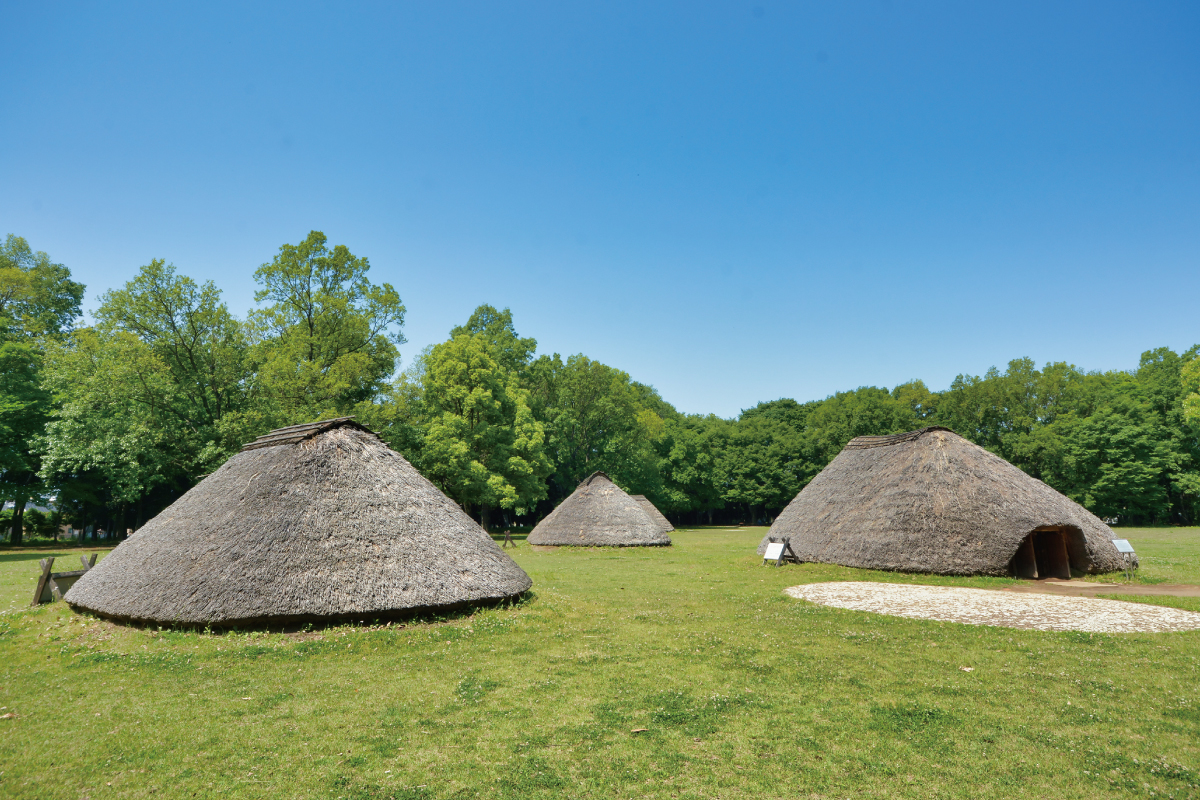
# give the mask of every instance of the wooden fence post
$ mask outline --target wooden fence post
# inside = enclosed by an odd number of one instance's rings
[[[54,557],[50,557],[39,561],[42,568],[42,573],[38,581],[31,606],[36,606],[40,604],[42,594],[50,577],[51,572],[54,561]]]

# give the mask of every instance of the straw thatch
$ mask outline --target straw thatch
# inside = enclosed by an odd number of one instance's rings
[[[576,490],[534,528],[526,540],[532,545],[607,546],[659,546],[672,544],[670,538],[647,514],[636,500],[618,487],[603,472],[596,472],[580,483]]]
[[[673,526],[669,521],[657,508],[650,500],[643,495],[632,495],[631,497],[642,507],[645,512],[659,527],[665,533],[669,533],[675,530]]]
[[[278,430],[250,444],[124,542],[74,586],[64,599],[74,607],[121,620],[219,626],[382,617],[425,609],[444,609],[513,597],[530,589],[531,579],[461,509],[369,430],[345,418]]]
[[[1121,569],[1120,557],[1112,543],[1112,531],[1083,507],[995,455],[944,428],[932,427],[893,436],[856,438],[798,494],[777,519],[758,549],[761,555],[769,539],[787,536],[801,561],[833,563],[854,567],[947,574],[1009,574],[1014,568],[1014,557],[1032,547],[1030,535],[1039,529],[1061,532],[1072,571],[1097,572]]]

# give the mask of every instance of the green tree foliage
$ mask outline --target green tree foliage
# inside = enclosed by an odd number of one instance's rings
[[[373,285],[367,278],[369,263],[365,257],[355,257],[344,244],[329,248],[324,233],[313,231],[299,245],[284,244],[271,263],[263,264],[254,274],[262,289],[255,294],[257,302],[270,301],[270,306],[250,314],[254,332],[257,382],[278,421],[298,422],[352,413],[356,406],[380,396],[395,370],[405,311],[397,291],[388,283]]]
[[[544,451],[545,433],[529,407],[527,391],[520,387],[516,374],[506,371],[497,356],[504,354],[481,333],[461,334],[433,348],[424,359],[424,389],[422,401],[427,419],[419,459],[425,475],[467,509],[479,508],[485,529],[490,508],[514,509],[519,515],[546,494],[545,479],[552,467]]]
[[[19,335],[35,339],[39,337],[57,337],[70,330],[81,311],[84,285],[71,280],[69,268],[53,262],[45,252],[34,252],[23,238],[9,234],[0,250],[0,320],[4,320],[9,335]]]
[[[0,259],[0,486],[7,498],[31,498],[58,489],[61,507],[78,517],[85,508],[141,505],[154,492],[182,492],[254,436],[280,425],[350,413],[373,428],[486,525],[489,511],[545,512],[593,471],[602,470],[627,491],[646,494],[668,514],[692,520],[750,521],[774,516],[856,436],[889,434],[931,425],[947,426],[1098,512],[1128,522],[1194,522],[1200,519],[1200,360],[1196,347],[1180,355],[1164,347],[1145,353],[1135,372],[1086,373],[1062,361],[1039,366],[1020,358],[980,376],[959,375],[946,391],[932,391],[919,379],[888,389],[867,386],[804,404],[785,398],[748,408],[735,419],[681,414],[649,386],[586,356],[536,355],[537,340],[517,334],[511,310],[482,305],[442,343],[428,348],[394,379],[405,309],[393,287],[368,281],[369,262],[314,231],[258,269],[260,308],[243,323],[229,313],[212,283],[201,286],[156,260],[124,287],[104,294],[94,328],[70,331],[83,292],[63,268],[9,236]]]
[[[914,429],[928,423],[920,420],[914,412],[910,402],[884,389],[873,387],[863,387],[856,390],[838,393],[812,406],[805,419],[806,439],[810,475],[804,482],[822,468],[838,454],[848,441],[858,436],[891,434]]]
[[[228,458],[252,434],[246,429],[257,427],[247,399],[252,376],[246,364],[247,342],[241,325],[221,300],[219,290],[210,282],[200,286],[160,260],[154,260],[123,288],[105,293],[96,314],[97,324],[50,348],[47,381],[61,405],[57,418],[48,428],[45,471],[61,480],[92,474],[105,482],[111,502],[132,503],[160,484],[190,485]]]
[[[603,471],[626,491],[656,496],[661,489],[657,466],[659,457],[653,445],[664,433],[665,423],[657,411],[647,406],[647,398],[658,398],[649,388],[635,384],[626,373],[580,355],[571,356],[564,362],[558,354],[537,358],[528,369],[535,413],[546,423],[550,451],[555,467],[553,479],[560,497],[568,494],[593,471]]]
[[[1143,353],[1137,372],[1084,373],[1065,363],[1049,364],[1039,371],[1030,359],[1013,360],[1003,374],[993,368],[984,378],[961,376],[937,400],[935,420],[989,449],[1101,515],[1118,517],[1131,522],[1196,521],[1200,479],[1197,468],[1200,458],[1195,428],[1185,420],[1185,368],[1196,360],[1196,347],[1181,356],[1165,347]]]
[[[523,376],[534,356],[537,346],[536,339],[520,337],[514,329],[512,311],[507,308],[500,312],[492,306],[486,304],[478,306],[464,326],[457,326],[450,331],[451,339],[463,335],[478,334],[488,343],[490,351],[505,372]]]
[[[43,364],[46,347],[66,335],[79,315],[84,286],[70,279],[70,271],[61,264],[52,262],[46,253],[33,251],[24,238],[8,235],[0,251],[0,500],[15,502],[10,524],[10,542],[19,544],[23,538],[25,505],[32,499],[43,497],[51,488],[41,478],[40,440],[53,410],[51,396],[44,383]]]
[[[1200,358],[1193,357],[1181,367],[1181,388],[1184,394],[1183,411],[1185,417],[1192,426],[1200,426]]]
[[[757,521],[759,508],[778,510],[787,504],[810,478],[812,470],[805,457],[805,439],[806,423],[813,409],[788,398],[764,403],[743,412],[728,434],[720,463],[723,500],[728,504],[747,508],[749,522]]]
[[[661,511],[668,513],[699,512],[712,522],[712,512],[726,507],[724,494],[726,486],[724,454],[728,448],[728,441],[735,425],[732,421],[719,418],[713,415],[676,415],[666,417],[662,435],[655,444],[659,456],[657,466],[661,481],[659,492],[652,498]]]

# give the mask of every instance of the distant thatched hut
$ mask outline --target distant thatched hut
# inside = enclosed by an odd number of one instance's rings
[[[898,435],[856,438],[806,486],[779,516],[758,549],[764,553],[768,539],[788,536],[800,560],[866,568],[948,574],[1013,574],[1023,577],[1070,577],[1071,572],[1088,573],[1121,569],[1121,560],[1112,542],[1112,531],[1086,509],[1002,459],[945,428],[931,427]]]
[[[531,544],[542,545],[597,546],[658,546],[671,544],[670,537],[647,514],[635,499],[616,486],[603,472],[596,472],[580,483],[575,491],[533,529],[526,540]]]
[[[632,495],[631,497],[640,505],[645,512],[660,528],[665,533],[669,533],[675,530],[669,521],[650,500],[643,495]]]
[[[70,590],[65,599],[74,607],[121,620],[220,626],[242,624],[381,617],[421,609],[444,609],[517,596],[531,587],[531,579],[462,510],[370,431],[346,418],[279,429],[251,443],[115,549]]]

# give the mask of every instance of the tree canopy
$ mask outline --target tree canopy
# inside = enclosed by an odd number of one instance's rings
[[[357,404],[376,398],[393,374],[399,354],[397,347],[405,341],[401,331],[406,311],[396,290],[389,283],[373,284],[366,278],[370,267],[367,258],[354,256],[344,244],[329,248],[324,234],[313,230],[301,244],[284,244],[273,260],[256,269],[255,278],[264,287],[254,295],[257,302],[267,301],[271,304],[252,313],[250,319],[254,337],[257,383],[276,407],[279,417],[313,419],[349,413]]]
[[[0,495],[22,507],[32,499],[57,495],[59,511],[75,523],[135,528],[255,437],[277,426],[350,414],[374,429],[457,502],[487,525],[490,514],[503,514],[506,523],[537,521],[593,471],[603,470],[624,490],[645,495],[679,522],[769,521],[856,436],[894,433],[930,425],[949,427],[1104,516],[1131,522],[1198,522],[1200,515],[1200,350],[1149,349],[1130,371],[1085,372],[1064,361],[1042,365],[1024,357],[979,375],[961,374],[942,392],[916,379],[891,388],[867,386],[806,402],[785,398],[758,403],[732,419],[680,413],[651,386],[584,354],[538,354],[536,339],[519,335],[511,309],[483,304],[395,375],[406,310],[395,288],[368,280],[369,262],[314,230],[299,244],[286,244],[256,271],[258,306],[241,319],[228,308],[213,282],[199,283],[159,258],[142,267],[132,281],[103,293],[91,327],[76,329],[83,289],[64,267],[10,235],[0,250]],[[19,540],[21,524],[16,513],[12,536]]]
[[[44,384],[43,365],[46,348],[68,335],[80,313],[84,287],[70,278],[70,272],[64,265],[53,262],[46,253],[33,251],[25,239],[9,234],[0,248],[0,498],[15,503],[10,528],[10,540],[17,544],[22,538],[24,509],[29,500],[42,498],[54,489],[43,479],[41,438],[54,410],[51,395]]]

